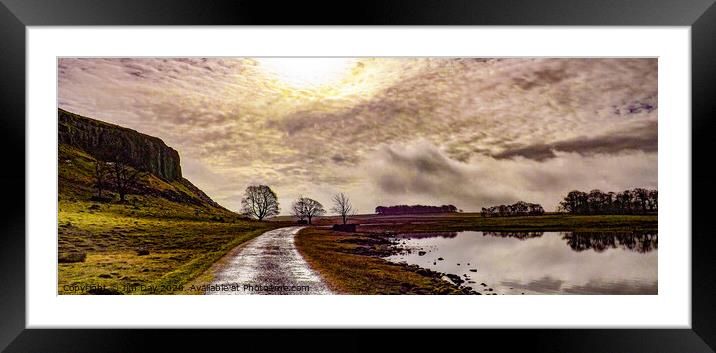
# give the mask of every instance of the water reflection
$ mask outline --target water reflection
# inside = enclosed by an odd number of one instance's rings
[[[602,252],[608,249],[612,249],[621,248],[621,249],[643,253],[649,252],[658,248],[658,234],[655,232],[561,232],[562,238],[566,241],[568,246],[575,251],[593,250],[597,252]],[[541,237],[545,232],[482,232],[483,236],[504,237],[514,238],[522,240]],[[409,238],[413,236],[405,236]],[[432,237],[427,235],[425,237]]]
[[[597,232],[564,232],[561,237],[566,240],[568,245],[575,251],[593,250],[597,252],[602,252],[608,249],[613,249],[620,248],[625,250],[634,251],[641,253],[649,252],[658,248],[658,238],[657,233],[629,232],[615,232],[611,233]]]
[[[627,295],[654,294],[658,293],[657,281],[649,282],[633,281],[625,280],[612,282],[602,281],[592,281],[579,285],[571,285],[562,280],[555,279],[550,277],[544,277],[537,280],[530,281],[526,283],[507,281],[501,281],[500,285],[504,287],[535,293],[546,294],[559,294],[563,292],[565,294],[586,294],[593,295],[597,294],[610,295]]]
[[[540,237],[545,233],[543,232],[482,232],[483,236],[506,237],[514,238],[522,240],[527,239],[533,238]]]
[[[487,294],[657,294],[658,236],[656,232],[454,232],[399,234],[399,245],[412,251],[388,257],[390,261],[414,264],[441,272],[458,275],[464,281],[463,285]]]

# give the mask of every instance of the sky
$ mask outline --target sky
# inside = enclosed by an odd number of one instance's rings
[[[329,208],[332,194],[346,192],[359,213],[372,213],[377,205],[411,204],[454,205],[467,212],[490,206],[524,201],[542,204],[550,212],[569,190],[619,191],[634,187],[657,188],[657,59],[513,58],[506,59],[456,58],[64,58],[58,60],[58,107],[78,114],[130,128],[160,138],[180,153],[183,175],[223,206],[238,212],[246,185],[267,184],[278,194],[282,214],[288,214],[291,202],[300,195],[314,198]]]

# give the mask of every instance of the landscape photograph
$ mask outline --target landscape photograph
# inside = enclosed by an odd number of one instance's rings
[[[658,295],[658,58],[295,57],[194,57],[82,58],[62,57],[57,60],[58,95],[57,100],[57,294],[67,295]]]

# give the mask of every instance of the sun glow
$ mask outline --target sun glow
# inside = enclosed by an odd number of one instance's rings
[[[345,58],[258,58],[255,59],[266,73],[280,81],[297,88],[315,88],[337,82],[348,75],[352,66],[355,65],[355,59]]]

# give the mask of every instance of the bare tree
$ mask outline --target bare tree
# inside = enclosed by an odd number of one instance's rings
[[[648,210],[649,198],[649,190],[647,190],[643,188],[637,188],[633,189],[633,194],[637,203],[637,207],[641,212],[645,212]]]
[[[279,211],[279,206],[277,197],[275,192],[265,185],[254,185],[246,187],[244,197],[241,202],[243,211],[246,215],[262,220],[266,217],[278,215]]]
[[[297,200],[293,202],[291,209],[292,215],[298,218],[299,221],[304,221],[306,217],[306,214],[304,198],[303,196],[299,196]]]
[[[99,161],[95,161],[94,182],[94,186],[97,191],[97,198],[100,199],[102,198],[102,191],[104,191],[110,177],[111,172],[106,163],[98,160]]]
[[[305,214],[308,220],[308,224],[311,224],[312,217],[320,216],[324,215],[326,212],[321,203],[315,200],[309,198],[305,198],[306,208]]]
[[[136,184],[142,172],[140,169],[135,169],[131,168],[118,158],[115,158],[113,165],[113,175],[115,190],[119,194],[121,203],[125,201],[125,196]]]
[[[649,211],[658,211],[658,191],[656,190],[650,190],[649,193]]]
[[[324,215],[326,211],[321,203],[315,200],[305,197],[299,197],[294,203],[293,205],[296,206],[296,209],[301,211],[300,214],[299,219],[308,219],[308,224],[312,224],[312,218],[318,216]]]
[[[341,216],[344,226],[347,222],[347,218],[355,214],[355,211],[349,199],[343,192],[340,193],[333,196],[333,206],[331,209],[332,211]]]

